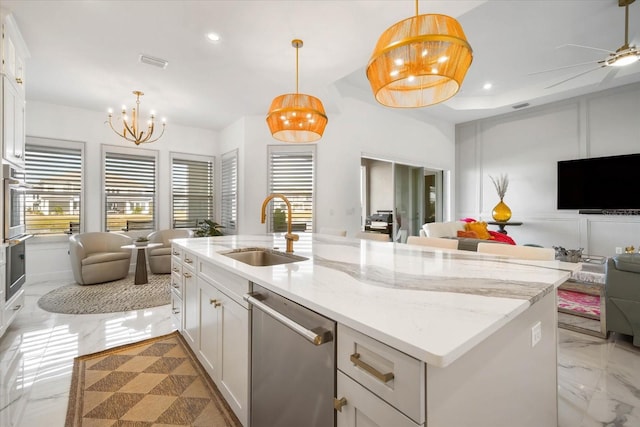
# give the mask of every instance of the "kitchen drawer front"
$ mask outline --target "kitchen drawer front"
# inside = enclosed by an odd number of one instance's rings
[[[368,389],[419,424],[425,423],[425,368],[422,362],[374,339],[343,325],[339,324],[337,336],[337,368]]]
[[[225,270],[210,263],[201,261],[197,264],[199,269],[198,274],[208,280],[224,293],[244,307],[249,309],[249,304],[242,299],[243,295],[249,292],[249,281],[239,276]]]
[[[180,261],[178,261],[174,258],[172,258],[171,263],[171,268],[172,274],[176,274],[180,277],[182,277],[182,265]]]
[[[182,331],[182,304],[183,306],[182,300],[173,290],[171,293],[171,314],[173,321],[174,325],[178,331]]]
[[[24,307],[24,290],[20,289],[17,294],[13,296],[11,300],[5,304],[4,309],[3,318],[4,326],[7,327],[9,326],[17,315],[20,310]]]
[[[183,253],[183,249],[175,245],[172,245],[172,260],[175,259],[179,261],[182,261]]]
[[[188,268],[195,271],[195,267],[197,262],[197,258],[194,254],[184,251],[183,252],[182,260],[183,268]]]
[[[177,272],[172,272],[171,274],[170,283],[171,289],[178,297],[182,298],[182,292],[183,284],[182,277],[181,273]]]
[[[346,402],[340,411],[336,411],[336,415],[337,427],[419,427],[423,425],[416,423],[396,409],[338,370],[337,375],[337,399],[345,398]]]

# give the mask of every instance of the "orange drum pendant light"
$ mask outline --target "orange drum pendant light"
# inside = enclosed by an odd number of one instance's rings
[[[379,103],[390,107],[411,108],[427,106],[442,102],[454,96],[459,90],[472,60],[472,50],[459,23],[450,16],[435,14],[418,15],[418,0],[416,0],[416,15],[395,24],[386,30],[380,37],[369,62],[366,71],[374,96]]]
[[[314,96],[298,93],[298,51],[303,45],[302,40],[294,39],[291,45],[296,48],[296,93],[280,95],[273,100],[266,120],[273,137],[283,142],[313,142],[319,140],[322,136],[328,120],[322,102]]]

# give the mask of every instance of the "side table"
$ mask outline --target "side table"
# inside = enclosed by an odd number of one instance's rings
[[[516,222],[510,221],[505,222],[501,221],[491,221],[486,223],[492,225],[497,225],[499,228],[498,232],[506,235],[508,234],[506,230],[505,229],[506,226],[520,226],[524,223],[520,222]]]
[[[135,274],[134,284],[137,285],[143,284],[147,284],[148,282],[146,259],[146,249],[162,246],[162,243],[147,243],[149,244],[139,246],[134,244],[126,245],[120,247],[123,249],[137,249],[136,267]]]

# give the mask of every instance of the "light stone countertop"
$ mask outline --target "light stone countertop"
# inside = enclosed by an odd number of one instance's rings
[[[305,233],[300,233],[300,241],[294,243],[295,255],[307,257],[305,261],[266,267],[254,267],[219,254],[232,249],[251,247],[277,248],[284,253],[285,243],[283,235],[246,235],[183,239],[177,239],[172,242],[196,255],[313,310],[372,337],[429,364],[444,368],[568,279],[572,272],[580,269],[580,264],[555,261],[528,261],[467,251],[448,250]]]

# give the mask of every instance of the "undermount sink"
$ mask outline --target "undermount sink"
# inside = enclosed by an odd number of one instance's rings
[[[220,254],[252,266],[271,266],[308,260],[308,258],[303,257],[266,248],[261,248],[253,247],[251,248],[242,248],[236,249],[226,252],[221,252]]]

